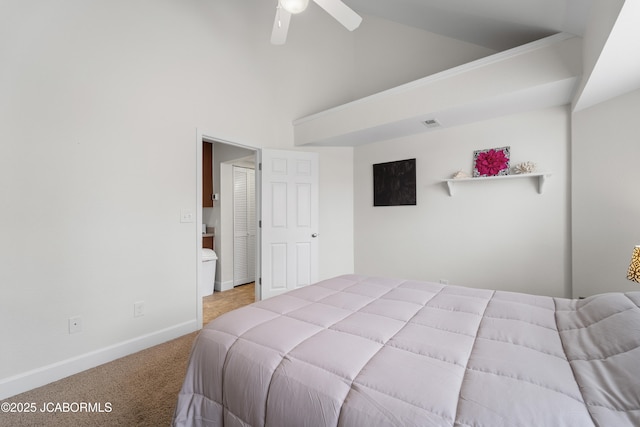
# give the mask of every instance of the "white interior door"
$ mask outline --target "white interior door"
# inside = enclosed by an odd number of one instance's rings
[[[237,286],[255,281],[256,218],[255,217],[255,173],[253,169],[243,167],[233,166],[234,192],[233,196],[234,236],[234,256],[233,260],[234,268],[234,276],[233,280],[234,286]]]
[[[289,290],[308,285],[318,281],[318,153],[262,149],[262,195],[261,284],[261,298],[265,299],[285,292]]]

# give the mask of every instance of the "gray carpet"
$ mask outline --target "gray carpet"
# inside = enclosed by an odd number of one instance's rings
[[[191,346],[196,335],[196,332],[91,369],[61,380],[2,401],[18,404],[35,403],[36,413],[12,413],[0,412],[0,426],[14,427],[29,426],[65,427],[70,426],[169,426],[173,415],[177,398],[184,376]],[[56,409],[55,404],[59,404],[62,411],[64,403],[69,404],[68,410],[78,410],[80,402],[99,404],[104,412],[63,412]],[[48,410],[44,412],[40,411],[44,404]]]

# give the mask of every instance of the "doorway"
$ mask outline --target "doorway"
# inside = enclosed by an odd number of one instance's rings
[[[236,282],[234,278],[234,228],[233,207],[234,193],[233,170],[234,166],[243,167],[247,169],[253,169],[258,162],[258,149],[210,137],[198,133],[198,159],[204,159],[203,150],[210,148],[212,153],[211,170],[213,185],[212,193],[214,197],[213,207],[205,207],[203,203],[203,173],[206,166],[203,161],[198,160],[198,175],[197,191],[198,199],[197,220],[198,248],[202,245],[202,232],[206,231],[213,236],[213,248],[217,256],[217,262],[214,285],[215,290],[220,291],[233,289]],[[260,243],[259,233],[253,232],[253,256],[246,261],[253,264],[253,275],[259,275]],[[198,323],[202,326],[203,316],[202,296],[198,295],[197,313]],[[247,200],[254,208],[259,206],[259,192],[253,191]],[[202,255],[199,249],[197,260],[198,264],[197,273],[198,281],[202,273]],[[260,299],[260,289],[257,283],[253,292],[255,301]],[[250,220],[254,223],[251,229],[256,231],[258,218],[255,212]],[[257,177],[254,172],[250,186],[255,190]],[[214,292],[214,295],[220,295],[219,292]]]
[[[213,191],[216,199],[213,208],[202,207],[202,224],[209,229],[214,230],[214,249],[218,257],[218,264],[216,270],[215,291],[224,291],[232,289],[244,278],[235,276],[241,272],[234,267],[238,264],[235,260],[237,254],[243,253],[245,257],[241,262],[245,262],[249,271],[248,262],[254,263],[251,269],[255,277],[256,247],[255,243],[257,219],[255,213],[256,200],[255,183],[255,174],[251,174],[252,183],[248,183],[245,178],[245,188],[254,190],[251,195],[245,193],[243,201],[236,197],[234,173],[235,168],[254,169],[256,151],[224,142],[212,141],[212,151]],[[251,205],[253,214],[251,218],[236,218],[239,211],[237,204]],[[253,253],[250,257],[247,253],[250,249],[247,244],[249,239],[242,240],[237,238],[238,233],[244,230],[245,236],[250,230],[253,238],[252,249]],[[244,216],[249,213],[245,209]],[[243,243],[245,248],[239,248]]]
[[[223,208],[232,206],[233,162],[250,159],[255,169],[254,179],[256,191],[253,198],[256,208],[255,276],[254,297],[256,301],[317,281],[318,265],[318,154],[314,152],[260,149],[219,139],[197,131],[197,204],[200,208],[196,210],[197,280],[202,276],[202,226],[214,228],[215,236],[214,243],[218,258],[215,285],[221,290],[234,288],[233,275],[233,210]],[[214,193],[217,199],[213,208],[202,208],[203,142],[212,144]],[[198,323],[202,325],[203,315],[202,295],[198,290],[196,309]]]

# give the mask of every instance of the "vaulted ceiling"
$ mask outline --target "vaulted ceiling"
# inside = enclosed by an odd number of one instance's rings
[[[500,51],[515,47],[560,32],[583,36],[593,0],[345,0],[343,1],[360,14],[376,16],[438,34]]]
[[[560,33],[565,37],[572,35],[582,38],[583,68],[574,73],[573,88],[552,91],[544,96],[558,105],[573,102],[574,112],[640,88],[640,56],[636,54],[640,49],[640,2],[632,0],[608,0],[600,2],[592,0],[342,0],[363,17],[373,16],[502,52]],[[478,111],[487,111],[489,107],[486,102],[479,102],[463,108],[448,110],[435,109],[422,112],[424,117],[444,117],[453,125],[467,122],[477,116]],[[296,140],[298,144],[313,143],[334,143],[350,145],[358,145],[356,135],[347,133],[323,140],[319,135]],[[304,133],[301,127],[309,127],[310,121],[353,108],[348,104],[337,109],[295,121],[297,135]],[[361,132],[374,131],[388,138],[409,132],[402,120],[392,123],[393,130],[385,128],[386,133],[379,128],[366,129]],[[511,104],[540,106],[539,97],[529,96],[534,102],[513,98]],[[531,95],[530,91],[520,91],[519,94]],[[373,97],[358,102],[369,102]],[[542,93],[538,88],[535,93]]]

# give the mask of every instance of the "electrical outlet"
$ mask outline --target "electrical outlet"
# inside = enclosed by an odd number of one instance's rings
[[[134,303],[134,317],[140,317],[144,315],[144,301],[141,301]]]
[[[69,333],[70,334],[78,333],[82,331],[82,320],[80,316],[76,316],[68,319],[68,323]]]

